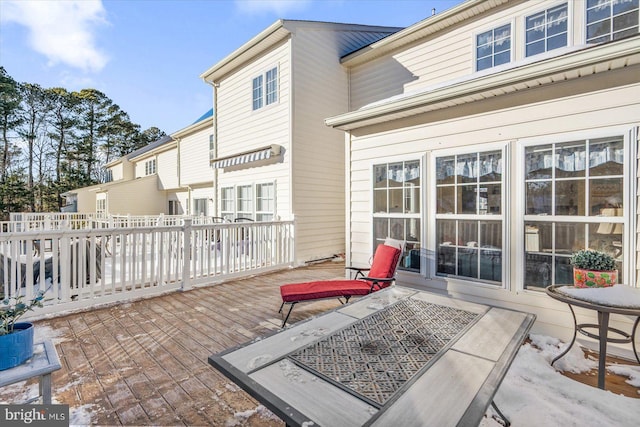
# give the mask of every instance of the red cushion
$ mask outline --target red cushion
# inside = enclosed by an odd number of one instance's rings
[[[371,286],[368,282],[360,280],[326,280],[319,281],[280,285],[280,290],[283,302],[292,302],[337,297],[342,297],[358,295],[366,295],[370,292]]]
[[[373,278],[392,278],[395,273],[401,253],[400,249],[383,244],[379,244],[374,255],[372,264],[367,276]]]

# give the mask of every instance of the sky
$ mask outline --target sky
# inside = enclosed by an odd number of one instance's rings
[[[16,81],[41,84],[44,88],[63,87],[69,90],[93,88],[103,92],[129,114],[131,120],[145,129],[154,126],[170,134],[188,126],[212,107],[212,89],[198,76],[279,19],[307,20],[405,27],[427,18],[434,8],[438,14],[458,4],[463,0],[0,0],[0,64]]]

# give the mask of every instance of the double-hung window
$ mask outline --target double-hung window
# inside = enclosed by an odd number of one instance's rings
[[[210,135],[209,136],[209,160],[211,161],[216,158],[215,157],[214,135],[212,134]]]
[[[206,216],[208,215],[207,208],[207,199],[205,198],[197,198],[193,200],[193,215],[196,216]]]
[[[526,32],[526,55],[527,57],[555,49],[562,47],[567,46],[568,24],[568,5],[565,3],[528,16],[525,20]]]
[[[235,209],[234,205],[235,201],[234,192],[234,187],[222,187],[221,190],[221,198],[220,196],[221,204],[221,216],[227,220],[232,221],[235,217]]]
[[[510,62],[511,58],[511,24],[506,24],[491,30],[481,33],[476,36],[476,70],[479,71]]]
[[[444,154],[435,158],[436,190],[436,275],[455,276],[497,284],[502,283],[503,237],[503,224],[504,220],[503,203],[504,175],[503,171],[504,149],[486,151]]]
[[[253,219],[257,221],[272,221],[275,215],[275,182],[266,182],[268,183],[246,184],[221,188],[221,216],[230,221],[233,221],[238,218],[244,218]]]
[[[622,271],[624,247],[624,200],[629,200],[631,196],[624,182],[625,143],[622,135],[603,138],[573,140],[526,146],[524,152],[524,189],[525,193],[524,242],[525,262],[524,283],[525,289],[540,289],[550,285],[573,283],[570,259],[573,252],[587,248],[604,251],[612,255],[616,260],[618,270]]]
[[[145,175],[151,175],[156,173],[156,159],[152,159],[150,160],[145,162]]]
[[[252,83],[252,108],[254,111],[259,109],[266,105],[270,105],[276,103],[278,100],[278,68],[274,67],[265,73],[253,78]]]
[[[587,43],[597,43],[615,40],[638,33],[639,29],[639,0],[587,0],[586,11],[586,39]]]
[[[399,268],[407,270],[420,271],[421,259],[421,217],[421,168],[419,160],[377,164],[373,166],[373,238],[374,248],[388,237],[399,240],[405,241],[405,253]]]

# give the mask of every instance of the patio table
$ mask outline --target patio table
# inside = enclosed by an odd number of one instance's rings
[[[535,319],[536,315],[467,302],[396,285],[269,335],[209,357],[209,363],[270,409],[288,425],[371,426],[478,425],[485,413],[506,373]]]
[[[631,343],[636,360],[640,363],[639,357],[634,338],[640,322],[640,289],[633,288],[623,285],[617,285],[613,287],[590,289],[576,288],[572,286],[552,286],[545,288],[547,295],[568,305],[572,315],[574,324],[573,338],[565,350],[551,361],[551,365],[568,353],[576,341],[577,332],[597,340],[599,344],[598,388],[605,389],[605,382],[607,343]],[[630,333],[609,326],[610,313],[630,316],[636,318]],[[574,310],[574,306],[597,311],[598,319],[598,324],[588,323],[578,323]],[[609,337],[610,332],[614,333],[618,337]],[[588,332],[591,329],[595,329],[597,333]]]

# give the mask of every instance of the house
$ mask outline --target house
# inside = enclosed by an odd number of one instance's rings
[[[157,215],[161,214],[178,215],[208,215],[207,207],[215,193],[212,189],[212,174],[208,161],[209,149],[206,141],[212,139],[212,122],[213,110],[211,109],[192,124],[176,132],[170,136],[166,136],[107,164],[106,169],[107,182],[70,191],[64,194],[68,205],[76,205],[76,212],[116,215]],[[198,198],[200,192],[204,192],[202,197]]]
[[[213,88],[215,112],[211,164],[216,185],[216,215],[232,220],[243,218],[262,221],[278,218],[296,220],[295,250],[297,263],[326,258],[344,252],[345,244],[345,152],[343,132],[324,126],[325,118],[347,110],[349,106],[348,71],[339,63],[342,56],[396,32],[398,28],[302,21],[279,20],[200,75]]]
[[[408,241],[400,279],[401,283],[459,298],[532,312],[538,315],[536,330],[569,339],[573,330],[567,306],[551,300],[543,291],[547,285],[572,283],[570,256],[574,250],[587,247],[607,251],[616,258],[622,282],[638,287],[637,217],[638,212],[638,128],[640,124],[640,45],[638,0],[610,1],[570,1],[470,0],[342,57],[341,62],[349,77],[349,108],[326,119],[327,126],[345,132],[347,176],[347,262],[366,264],[374,246],[388,235]],[[632,329],[628,320],[618,319],[624,330]]]

